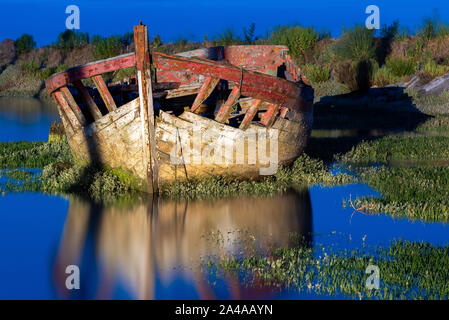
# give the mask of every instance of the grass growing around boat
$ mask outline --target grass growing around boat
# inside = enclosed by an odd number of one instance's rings
[[[319,160],[313,159],[304,154],[297,159],[291,167],[280,167],[275,175],[257,181],[237,180],[230,177],[213,177],[205,179],[191,180],[184,182],[177,182],[161,186],[161,191],[162,195],[172,198],[218,198],[242,195],[268,195],[283,191],[293,187],[299,188],[317,184],[328,185],[338,185],[353,182],[353,178],[345,174],[341,174],[333,175],[323,162]]]
[[[248,286],[258,286],[299,291],[301,293],[310,293],[318,295],[342,295],[355,299],[447,299],[449,295],[449,246],[439,247],[426,243],[403,241],[395,241],[388,247],[380,247],[369,249],[341,250],[324,247],[317,247],[313,249],[300,245],[290,248],[280,248],[269,252],[246,256],[228,254],[217,257],[208,257],[202,262],[206,269],[221,276],[231,275],[243,277],[243,282]],[[380,284],[379,289],[367,290],[366,283],[369,274],[365,273],[368,265],[377,265],[380,270]]]
[[[10,179],[1,186],[3,193],[9,192],[42,191],[48,193],[78,194],[96,202],[110,202],[118,198],[134,196],[140,189],[138,180],[124,170],[74,164],[67,142],[58,141],[53,143],[37,142],[23,142],[1,143],[0,148],[0,168],[9,169],[4,172]],[[353,178],[344,174],[333,175],[322,161],[303,155],[290,167],[280,167],[276,175],[264,178],[258,181],[242,180],[229,177],[213,177],[205,179],[197,179],[163,185],[160,190],[161,195],[172,198],[212,198],[242,195],[267,195],[286,190],[293,187],[306,187],[313,184],[334,185],[353,182]],[[27,168],[41,168],[43,172],[28,173]]]

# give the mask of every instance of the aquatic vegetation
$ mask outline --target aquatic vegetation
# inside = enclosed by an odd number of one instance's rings
[[[260,254],[249,256],[238,256],[233,254],[217,257],[207,257],[203,262],[204,268],[222,274],[244,275],[242,281],[249,286],[263,286],[273,288],[295,290],[301,292],[332,296],[343,295],[356,299],[447,299],[449,295],[449,246],[439,247],[426,243],[403,241],[395,241],[388,247],[379,247],[371,249],[343,250],[321,247],[314,249],[301,245],[290,248],[284,248],[276,249],[265,254]],[[369,274],[365,273],[369,265],[378,266],[380,271],[380,282],[379,289],[367,289],[366,284]]]
[[[41,142],[31,142],[22,141],[18,142],[0,142],[0,168],[43,168],[44,166],[54,162],[72,162],[72,157],[68,144],[64,141],[59,141],[51,143]]]
[[[361,180],[369,184],[381,193],[381,198],[365,198],[357,199],[353,202],[352,206],[359,211],[366,213],[378,213],[383,212],[396,217],[405,217],[411,219],[416,219],[434,222],[434,221],[449,222],[449,167],[445,166],[441,167],[425,166],[418,166],[414,167],[385,167],[378,169],[366,169],[361,172]],[[343,205],[349,205],[346,201]]]
[[[377,140],[363,142],[354,147],[350,151],[339,158],[339,160],[345,163],[365,163],[399,161],[415,161],[419,162],[428,161],[447,160],[449,157],[449,137],[439,136],[416,136],[412,137],[394,136],[388,136]]]
[[[133,185],[128,181],[124,181],[123,175],[120,176],[113,171],[106,168],[101,168],[93,166],[87,166],[73,165],[69,163],[59,162],[50,164],[44,168],[40,178],[42,182],[41,191],[49,193],[59,193],[76,194],[85,197],[98,203],[103,203],[112,202],[121,198],[130,196],[137,193],[132,187]]]
[[[275,175],[259,180],[239,180],[234,177],[213,177],[202,179],[191,180],[163,185],[161,188],[161,194],[168,197],[197,198],[208,198],[225,197],[241,195],[268,195],[283,191],[293,187],[305,187],[316,184],[329,185],[336,185],[349,183],[353,181],[353,178],[345,174],[341,174],[333,175],[321,160],[313,159],[306,155],[301,155],[294,163],[291,167],[281,167]]]

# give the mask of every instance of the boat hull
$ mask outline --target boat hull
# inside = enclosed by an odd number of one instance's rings
[[[162,111],[156,118],[155,128],[157,159],[159,166],[159,180],[161,184],[220,175],[241,178],[256,178],[266,174],[274,174],[278,166],[291,164],[304,150],[310,134],[312,123],[312,112],[297,113],[294,121],[278,117],[270,128],[264,127],[253,123],[245,130],[229,126],[187,111],[178,116]],[[126,171],[139,178],[144,190],[147,179],[146,166],[142,153],[142,141],[141,120],[139,110],[139,99],[135,99],[94,122],[78,130],[74,131],[62,115],[69,144],[76,161],[82,163],[95,163],[112,168],[118,168]]]

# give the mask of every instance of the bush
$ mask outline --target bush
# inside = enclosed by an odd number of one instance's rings
[[[39,71],[40,67],[36,62],[32,61],[23,61],[19,64],[21,71],[27,75],[35,76],[39,75]]]
[[[56,47],[60,49],[62,49],[66,51],[71,50],[75,48],[81,48],[89,44],[89,34],[87,33],[75,32],[71,30],[67,30],[65,31],[60,33],[58,36],[56,43]]]
[[[232,28],[227,28],[222,32],[215,37],[215,40],[218,45],[223,45],[223,46],[239,44],[241,40]]]
[[[15,42],[15,47],[19,55],[25,53],[26,53],[32,50],[36,47],[36,43],[34,40],[33,36],[32,36],[28,34],[22,34]]]
[[[130,45],[132,41],[133,37],[133,33],[127,33],[124,35],[113,35],[109,37],[105,38],[98,36],[92,36],[92,43],[94,47],[94,57],[97,59],[104,59],[112,57],[119,55],[125,51],[126,47]]]
[[[372,84],[378,87],[382,87],[398,82],[400,79],[392,73],[390,69],[386,66],[382,66],[381,68],[377,68],[373,71]]]
[[[435,78],[443,75],[449,72],[449,67],[447,66],[439,65],[434,61],[429,59],[427,62],[422,65],[420,71],[420,75],[422,79],[424,82],[428,82]]]
[[[300,26],[276,26],[271,33],[269,41],[273,44],[278,45],[284,45],[288,47],[291,55],[295,58],[303,59],[314,47],[320,38],[320,34],[316,32],[314,28],[310,27],[305,28]]]
[[[309,80],[313,83],[321,83],[326,81],[329,80],[331,71],[329,67],[325,65],[307,64],[303,66],[303,69],[304,73]]]
[[[375,53],[374,40],[375,30],[368,29],[363,26],[357,26],[344,33],[341,39],[337,42],[335,46],[334,51],[338,59],[348,59],[354,61],[360,61],[373,59],[375,57]]]
[[[367,91],[371,87],[371,83],[373,67],[373,63],[369,60],[360,60],[362,61],[354,62],[346,61],[338,64],[334,70],[336,77],[340,83],[346,85],[350,91]]]
[[[386,66],[390,69],[394,76],[398,77],[409,76],[414,74],[416,69],[416,66],[413,60],[409,59],[395,58],[391,58],[386,61]]]

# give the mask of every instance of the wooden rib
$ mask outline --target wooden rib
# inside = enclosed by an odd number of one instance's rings
[[[240,125],[240,129],[245,130],[246,130],[256,114],[257,114],[258,109],[261,102],[262,101],[258,99],[254,99],[256,100],[253,100],[245,115],[245,116]]]
[[[165,98],[168,99],[180,97],[190,95],[197,94],[201,88],[202,84],[199,82],[192,82],[194,83],[189,83],[180,85],[178,88],[174,89],[168,91],[167,94]]]
[[[63,72],[58,73],[51,76],[45,81],[46,88],[48,93],[51,93],[57,89],[73,82],[101,74],[135,66],[135,57],[134,53],[129,53],[120,56],[90,63],[69,69]]]
[[[80,94],[86,104],[89,111],[95,120],[101,119],[102,115],[98,107],[93,100],[89,93],[87,89],[82,83],[79,79],[73,83],[75,87],[76,87]]]
[[[88,123],[87,122],[81,110],[72,95],[67,87],[63,87],[59,89],[64,95],[70,107],[76,116],[81,125],[84,126]]]
[[[197,113],[200,109],[198,108],[210,95],[217,85],[220,79],[218,78],[210,77],[206,77],[201,87],[199,92],[196,97],[191,109],[191,111]]]
[[[92,79],[100,94],[109,112],[110,112],[117,109],[117,107],[114,101],[112,96],[109,91],[108,88],[101,75],[97,75],[92,77]]]
[[[75,132],[76,131],[82,128],[82,126],[75,114],[71,108],[64,94],[59,90],[58,90],[54,92],[54,95],[58,103],[67,117],[67,118]]]
[[[285,118],[287,115],[289,110],[287,109],[289,108],[282,107],[280,110],[280,116],[281,118]]]
[[[225,123],[228,119],[233,109],[233,107],[240,96],[240,88],[237,84],[236,86],[234,86],[226,102],[220,108],[215,118],[216,121],[221,123]]]
[[[262,124],[266,126],[267,127],[271,127],[274,122],[276,118],[276,116],[280,108],[279,105],[274,104],[270,104],[270,106],[266,112],[263,116],[260,122]]]

